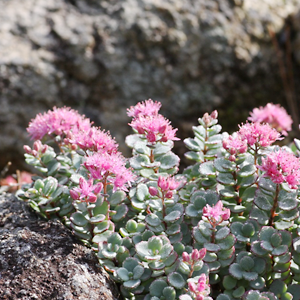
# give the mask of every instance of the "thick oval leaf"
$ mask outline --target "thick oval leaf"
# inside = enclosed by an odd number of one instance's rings
[[[185,285],[186,281],[185,280],[179,273],[175,272],[169,274],[167,278],[168,281],[170,285],[178,289],[182,289]]]

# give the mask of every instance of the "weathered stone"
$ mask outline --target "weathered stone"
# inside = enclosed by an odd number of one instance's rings
[[[60,222],[42,220],[34,214],[26,203],[19,201],[11,194],[0,194],[0,299],[19,299],[28,300],[34,299],[81,300],[118,299],[118,293],[117,288],[105,272],[98,266],[96,258],[92,251],[79,243],[70,232]]]
[[[1,131],[0,142],[0,169],[9,159],[19,166],[23,163],[22,146],[29,143],[25,129],[29,121],[38,113],[56,106],[69,105],[90,117],[95,123],[110,131],[121,144],[121,150],[125,151],[124,136],[130,132],[125,108],[149,98],[163,102],[162,113],[168,117],[179,130],[181,137],[186,122],[195,125],[204,112],[218,108],[221,123],[231,125],[244,121],[254,107],[268,102],[283,103],[284,95],[277,59],[268,30],[270,27],[278,36],[289,14],[296,15],[300,9],[298,0],[163,0],[125,0],[121,1],[67,0],[9,0],[0,0],[0,101],[1,105],[0,116]],[[299,61],[299,21],[295,22],[293,40],[294,57]],[[295,77],[296,87],[300,86],[299,77]]]

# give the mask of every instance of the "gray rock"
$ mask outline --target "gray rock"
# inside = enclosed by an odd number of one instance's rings
[[[63,225],[58,222],[41,220],[37,215],[32,212],[26,203],[18,201],[12,194],[0,194],[0,299],[20,299],[27,300],[31,299],[84,300],[102,299],[117,300],[119,296],[116,287],[105,271],[100,268],[92,251],[81,245]]]
[[[184,136],[186,124],[195,125],[204,112],[218,108],[226,130],[231,126],[236,129],[236,123],[244,121],[254,107],[268,102],[283,103],[284,96],[277,59],[268,31],[269,27],[279,33],[287,17],[291,14],[297,15],[299,8],[299,0],[167,0],[163,1],[149,0],[98,1],[94,0],[22,0],[0,0],[0,101],[1,105],[0,116],[1,131],[0,142],[0,168],[10,159],[18,166],[24,166],[22,145],[29,143],[25,129],[30,119],[54,106],[70,106],[89,116],[95,123],[110,131],[121,144],[121,150],[126,152],[124,136],[130,132],[125,108],[149,98],[163,102],[162,113],[168,117],[179,130],[179,135]],[[295,29],[297,37],[292,45],[299,64],[299,20]]]

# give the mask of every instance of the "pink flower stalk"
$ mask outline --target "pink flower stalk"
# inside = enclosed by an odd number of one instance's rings
[[[240,135],[236,133],[233,133],[235,134],[229,136],[228,138],[223,140],[223,148],[229,152],[231,154],[232,160],[235,160],[237,154],[244,153],[247,151],[247,141],[242,139]]]
[[[63,137],[70,131],[75,133],[81,130],[86,131],[90,129],[91,125],[90,120],[81,115],[76,111],[68,107],[58,108],[54,107],[53,110],[48,111],[43,114],[38,114],[35,118],[31,120],[27,129],[31,139],[38,140],[42,139],[44,136],[48,136],[55,135]]]
[[[85,151],[88,150],[94,151],[96,152],[101,151],[105,151],[109,153],[116,152],[118,147],[118,145],[108,132],[103,131],[96,127],[91,127],[88,132],[84,131],[81,131],[74,133],[71,132],[69,135],[70,137],[65,139],[66,143],[74,144],[76,145]]]
[[[155,116],[157,115],[159,110],[161,107],[161,103],[156,101],[154,102],[153,100],[149,99],[142,102],[137,103],[135,106],[131,106],[128,110],[127,108],[127,115],[130,117],[136,118],[140,116],[140,115],[145,116]]]
[[[109,154],[106,152],[97,152],[91,156],[87,157],[84,165],[91,174],[92,178],[106,181],[106,183],[114,185],[113,189],[114,191],[118,189],[127,190],[127,186],[134,180],[134,176],[130,169],[127,169],[125,165],[127,160],[122,156],[122,154],[118,152]]]
[[[79,187],[75,187],[74,189],[70,190],[70,194],[73,199],[75,200],[79,200],[83,202],[87,202],[94,203],[97,201],[97,196],[101,191],[104,185],[100,182],[96,183],[98,184],[93,185],[93,179],[89,179],[87,182],[82,176],[79,180]]]
[[[262,165],[257,167],[265,172],[264,176],[269,177],[274,183],[279,184],[286,182],[289,186],[289,187],[293,189],[297,189],[300,181],[300,162],[298,158],[292,153],[286,151],[282,149],[270,153],[264,158],[262,158]]]
[[[292,127],[291,127],[293,122],[291,117],[287,114],[286,110],[278,104],[276,105],[269,103],[264,107],[254,108],[252,112],[250,112],[250,117],[247,119],[253,122],[263,123],[267,123],[273,128],[280,132],[284,135],[287,135],[287,131],[290,131]]]
[[[193,281],[189,281],[188,283],[188,287],[190,292],[193,296],[194,299],[199,300],[203,300],[204,298],[205,297],[209,295],[210,291],[209,283],[208,285],[207,283],[207,279],[205,274],[201,274],[199,277],[197,284],[196,285]]]
[[[180,140],[175,136],[177,129],[173,129],[171,125],[169,120],[165,119],[163,116],[158,114],[159,115],[151,115],[147,116],[141,115],[134,119],[132,121],[129,125],[139,133],[145,135],[145,136],[149,143],[162,142],[166,142],[169,140]]]
[[[209,221],[211,224],[215,224],[217,225],[221,223],[222,221],[227,220],[229,219],[230,215],[230,210],[226,208],[223,208],[223,204],[221,200],[220,200],[212,207],[207,204],[203,209],[203,217],[206,217]]]
[[[277,140],[280,140],[280,133],[278,132],[267,124],[253,123],[247,123],[243,125],[239,129],[238,133],[240,136],[242,140],[246,140],[248,145],[251,146],[256,145],[256,147],[265,147],[269,146]]]

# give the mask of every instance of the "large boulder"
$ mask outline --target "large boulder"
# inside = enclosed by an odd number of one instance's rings
[[[163,0],[101,0],[35,0],[0,0],[0,101],[1,105],[0,116],[1,131],[0,142],[0,169],[10,159],[20,168],[22,164],[22,146],[29,143],[25,128],[34,116],[53,107],[66,105],[75,108],[112,133],[121,144],[121,150],[125,149],[123,142],[125,135],[131,131],[127,125],[126,107],[149,98],[163,102],[163,112],[181,131],[193,124],[197,124],[197,117],[218,107],[221,121],[232,125],[245,120],[248,111],[255,106],[269,102],[282,103],[284,97],[276,53],[267,28],[274,30],[280,42],[282,29],[287,18],[299,13],[299,0]],[[296,51],[295,55],[299,64],[299,25],[293,29],[298,33],[293,35],[298,41],[292,44]]]
[[[31,299],[56,300],[97,300],[101,299],[112,300],[119,299],[117,288],[105,272],[98,266],[96,257],[92,251],[84,246],[59,222],[42,220],[32,212],[26,203],[19,201],[11,194],[0,194],[0,299],[20,299],[27,300]]]

